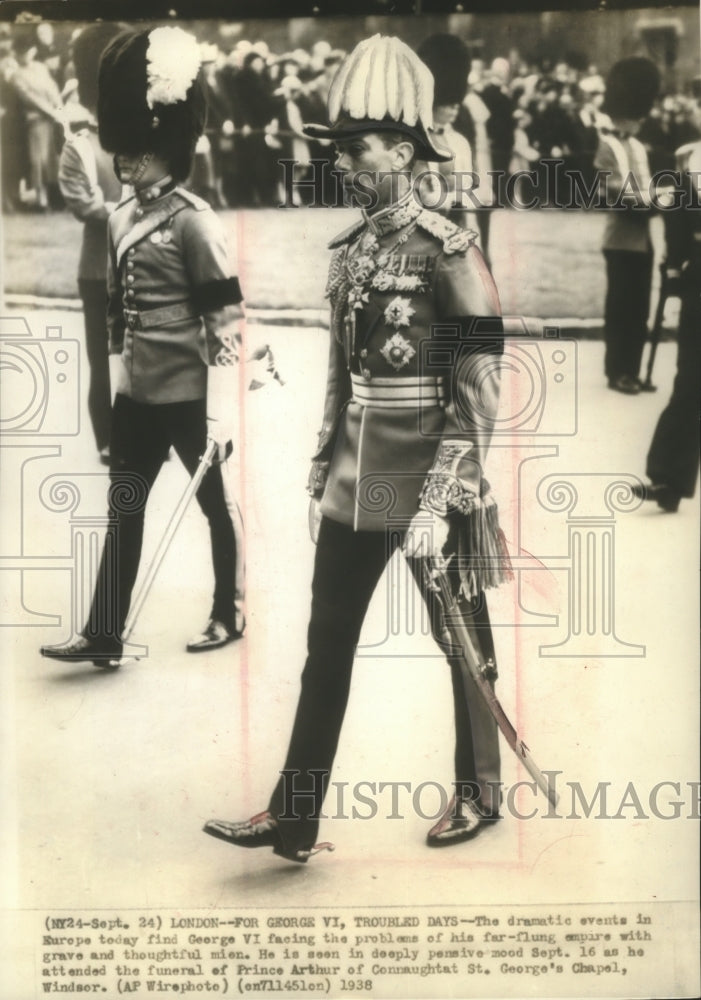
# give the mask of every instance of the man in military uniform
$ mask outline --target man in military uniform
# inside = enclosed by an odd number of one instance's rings
[[[679,206],[664,212],[667,251],[666,276],[669,293],[681,296],[681,307],[678,332],[677,369],[671,397],[658,420],[647,456],[646,470],[651,482],[642,487],[637,487],[632,491],[644,499],[656,502],[663,512],[672,513],[677,511],[682,498],[693,498],[699,471],[699,409],[701,366],[701,210],[701,140],[681,147],[676,153],[680,182],[676,194]],[[701,81],[697,81],[696,120],[701,123]]]
[[[42,647],[42,654],[60,660],[93,660],[96,664],[117,663],[122,651],[122,635],[140,559],[146,499],[172,445],[190,474],[195,473],[209,437],[218,445],[215,464],[208,470],[196,497],[209,522],[215,584],[210,618],[203,631],[186,646],[192,652],[216,648],[242,635],[243,626],[239,509],[227,486],[224,461],[230,454],[237,382],[238,326],[242,313],[240,285],[231,273],[222,225],[207,204],[178,185],[190,172],[195,143],[204,126],[205,106],[199,71],[199,50],[195,38],[178,28],[166,27],[118,36],[105,51],[100,68],[98,108],[99,135],[103,147],[114,154],[118,179],[134,188],[134,196],[120,204],[109,219],[108,326],[112,351],[121,354],[122,362],[114,407],[110,455],[110,521],[89,616],[82,634],[62,645]]]
[[[660,85],[659,72],[654,63],[644,57],[631,57],[617,61],[607,76],[605,111],[611,116],[612,128],[603,127],[595,160],[609,204],[602,248],[606,263],[607,282],[604,323],[605,354],[604,367],[609,389],[632,396],[651,388],[639,379],[643,348],[648,335],[647,324],[651,292],[653,252],[650,236],[651,201],[649,164],[646,149],[635,136],[644,118],[649,114]]]
[[[424,208],[414,195],[413,172],[418,161],[442,161],[450,156],[431,137],[433,78],[427,68],[402,41],[378,35],[361,43],[341,66],[328,96],[331,127],[306,126],[307,135],[334,140],[345,187],[370,193],[372,203],[359,222],[333,241],[328,290],[331,306],[330,362],[323,424],[310,480],[313,505],[320,514],[306,660],[300,698],[285,765],[266,811],[242,823],[212,820],[204,831],[239,846],[272,846],[276,854],[302,863],[313,853],[321,804],[331,770],[348,697],[354,655],[365,613],[376,585],[393,551],[401,544],[417,579],[421,581],[421,556],[442,554],[445,546],[460,555],[453,581],[486,663],[495,661],[483,589],[500,581],[501,565],[496,509],[481,473],[498,402],[500,354],[503,348],[497,292],[471,232]],[[458,660],[451,658],[456,727],[456,799],[428,837],[431,847],[472,838],[498,811],[499,756],[496,724],[476,690],[461,674]],[[449,332],[450,358],[437,373],[428,374],[424,348],[437,324]],[[433,595],[425,591],[436,639],[446,641],[442,616]],[[386,82],[400,80],[398,90]]]

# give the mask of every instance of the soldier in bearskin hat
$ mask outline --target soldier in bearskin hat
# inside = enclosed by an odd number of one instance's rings
[[[304,863],[315,850],[321,803],[327,787],[347,703],[355,651],[369,601],[393,551],[401,545],[428,605],[435,637],[444,644],[445,632],[438,603],[422,581],[422,556],[440,557],[444,549],[457,554],[452,583],[485,663],[494,664],[494,652],[483,590],[500,582],[504,568],[495,503],[482,473],[498,401],[503,334],[496,289],[475,241],[475,234],[424,208],[413,190],[416,161],[439,162],[451,158],[432,130],[433,79],[426,65],[399,39],[377,35],[360,43],[341,65],[328,95],[329,125],[306,125],[305,134],[334,141],[346,191],[370,197],[361,219],[332,241],[328,291],[331,308],[330,360],[323,423],[310,477],[311,519],[317,541],[306,666],[286,763],[265,811],[242,823],[213,820],[205,825],[206,833],[241,847],[271,846],[277,855]],[[430,847],[454,844],[473,837],[498,816],[499,753],[496,723],[470,679],[463,676],[455,652],[449,655],[456,719],[455,799],[427,836]],[[460,336],[440,373],[427,374],[423,348],[437,324],[446,324]]]
[[[122,635],[141,554],[145,504],[151,487],[172,446],[191,475],[197,468],[208,438],[217,442],[217,460],[205,476],[196,498],[209,522],[215,582],[213,602],[207,626],[186,647],[193,652],[217,648],[243,634],[239,511],[227,484],[225,461],[232,449],[242,295],[236,278],[232,277],[222,225],[207,203],[178,185],[190,172],[195,146],[205,124],[205,103],[200,76],[200,52],[195,38],[178,27],[161,27],[153,30],[120,34],[105,50],[100,66],[98,102],[99,137],[104,148],[114,154],[114,169],[121,183],[131,185],[135,194],[121,203],[109,218],[108,321],[111,349],[123,357],[114,405],[110,453],[110,522],[89,616],[81,635],[60,646],[42,647],[42,654],[60,660],[93,660],[97,665],[120,660]]]
[[[660,86],[660,77],[656,65],[644,57],[630,57],[615,63],[607,75],[605,108],[613,127],[602,128],[594,166],[600,171],[609,209],[603,243],[607,274],[604,326],[605,343],[605,374],[610,389],[633,396],[648,387],[641,382],[639,375],[643,349],[648,334],[647,325],[650,303],[653,255],[649,231],[649,222],[651,206],[649,165],[646,150],[635,136],[651,108]]]

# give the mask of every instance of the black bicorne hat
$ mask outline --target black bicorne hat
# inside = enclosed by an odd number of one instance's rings
[[[130,32],[121,34],[110,43],[102,57],[99,74],[97,115],[100,141],[106,151],[134,156],[150,152],[165,159],[175,180],[184,180],[189,174],[197,140],[203,132],[206,118],[206,98],[200,75],[200,51],[193,36],[176,27],[164,27],[138,33]]]

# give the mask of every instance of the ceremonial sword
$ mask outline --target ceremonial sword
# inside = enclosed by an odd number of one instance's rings
[[[192,499],[197,492],[212,463],[218,447],[216,442],[209,439],[198,466],[169,521],[127,617],[122,634],[122,642],[126,644],[134,629],[140,613],[147,598],[157,573],[173,538]],[[138,660],[138,656],[132,659]]]
[[[447,571],[451,557],[422,557],[421,561],[425,586],[437,596],[442,609],[445,626],[453,645],[457,647],[460,667],[464,680],[467,676],[474,682],[509,746],[524,766],[538,787],[553,806],[557,806],[558,796],[554,786],[547,779],[533,759],[527,745],[517,732],[497,698],[487,676],[495,668],[491,659],[484,663],[478,653],[451,584]]]

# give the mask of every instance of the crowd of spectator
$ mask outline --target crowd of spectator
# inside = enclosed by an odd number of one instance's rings
[[[320,39],[308,48],[273,53],[266,42],[238,39],[229,46],[204,40],[201,47],[209,106],[206,134],[199,143],[191,187],[216,207],[268,207],[283,203],[326,202],[333,196],[333,148],[303,135],[303,122],[326,122],[326,100],[330,84],[345,52]],[[600,129],[607,127],[604,79],[597,65],[575,67],[567,61],[529,63],[498,57],[489,64],[480,59],[472,59],[468,92],[455,127],[464,133],[484,171],[501,171],[504,178],[521,170],[531,170],[544,177],[543,160],[563,159],[565,168],[579,170],[587,181],[594,175],[594,158]],[[66,135],[88,124],[90,114],[79,104],[69,46],[60,52],[50,22],[6,28],[0,38],[0,119],[2,127],[2,183],[4,211],[45,211],[62,207],[57,178],[58,155]],[[652,173],[674,165],[674,149],[698,135],[692,121],[692,99],[682,91],[661,96],[638,136],[647,147]],[[292,183],[312,177],[311,160],[324,162],[315,170],[316,188]],[[279,160],[295,160],[295,169],[280,170]]]

